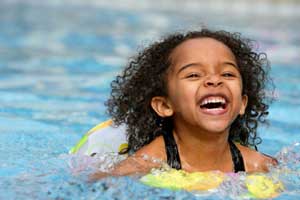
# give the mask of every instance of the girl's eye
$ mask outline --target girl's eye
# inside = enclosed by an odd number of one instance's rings
[[[221,75],[224,77],[235,77],[235,74],[231,72],[226,72]]]
[[[192,73],[188,75],[187,74],[186,78],[199,78],[200,76],[200,75],[196,73]]]

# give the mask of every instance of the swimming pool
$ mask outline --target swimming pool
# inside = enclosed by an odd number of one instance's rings
[[[93,184],[86,183],[87,173],[72,174],[71,164],[78,166],[80,161],[67,155],[68,150],[75,144],[88,129],[107,118],[103,104],[109,93],[109,85],[114,76],[118,73],[128,57],[134,54],[137,48],[154,40],[164,33],[205,25],[214,28],[221,28],[231,31],[238,31],[258,41],[260,49],[267,52],[272,64],[272,75],[277,88],[275,93],[277,100],[270,108],[270,126],[261,128],[260,131],[263,142],[259,147],[261,151],[273,155],[277,153],[284,147],[291,147],[295,141],[300,141],[300,65],[300,24],[299,3],[283,3],[269,4],[267,0],[254,5],[245,1],[234,2],[230,5],[224,1],[217,1],[213,4],[199,1],[185,1],[185,4],[179,1],[165,1],[162,6],[149,1],[116,1],[112,2],[98,1],[55,1],[40,3],[33,1],[16,1],[1,1],[0,8],[0,199],[129,199],[199,199],[208,197],[197,196],[181,191],[176,192],[148,187],[129,177],[109,178]],[[287,192],[277,199],[296,199],[300,194],[300,179],[297,175]],[[230,191],[221,194],[212,193],[208,198],[217,199],[235,197]],[[292,166],[300,169],[299,162]]]

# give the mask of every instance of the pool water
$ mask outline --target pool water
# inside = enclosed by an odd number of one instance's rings
[[[108,178],[95,183],[87,183],[89,171],[79,172],[75,170],[89,165],[89,158],[80,158],[68,155],[68,151],[82,136],[86,131],[98,123],[108,118],[103,104],[109,95],[111,81],[126,63],[127,58],[133,55],[137,50],[166,33],[178,30],[193,29],[202,26],[240,32],[245,36],[255,39],[260,50],[267,52],[272,65],[271,73],[276,87],[275,95],[277,100],[270,108],[270,126],[260,128],[260,135],[263,141],[259,147],[260,151],[276,156],[286,163],[283,164],[298,173],[300,166],[299,146],[293,144],[300,140],[300,52],[300,4],[294,1],[283,2],[279,1],[258,1],[254,4],[246,1],[229,1],[217,1],[213,4],[202,1],[164,1],[161,6],[149,0],[141,1],[132,1],[128,0],[108,2],[104,1],[53,1],[45,2],[13,0],[0,2],[0,199],[174,199],[221,199],[236,198],[235,193],[227,188],[221,191],[198,196],[184,191],[174,191],[152,188],[142,184],[134,177]],[[296,173],[292,176],[287,174],[282,177],[287,186],[286,191],[276,199],[297,199],[300,194],[300,175]]]

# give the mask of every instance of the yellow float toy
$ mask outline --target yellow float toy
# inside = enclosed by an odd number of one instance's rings
[[[165,172],[155,171],[142,177],[140,180],[145,184],[150,186],[162,188],[167,188],[173,190],[177,190],[182,189],[190,191],[198,190],[203,191],[214,189],[218,187],[222,183],[224,179],[224,173],[218,172],[219,171],[199,172],[189,173],[182,170],[171,169]]]
[[[208,191],[217,189],[223,181],[226,181],[226,178],[230,178],[226,174],[218,171],[198,172],[189,173],[182,170],[171,169],[166,171],[161,172],[155,171],[142,177],[140,180],[145,184],[154,187],[165,188],[173,190],[201,191]],[[282,183],[274,178],[269,177],[263,174],[254,174],[250,175],[246,175],[245,180],[245,185],[248,190],[248,192],[242,195],[241,198],[273,198],[277,196],[282,192],[284,188]]]

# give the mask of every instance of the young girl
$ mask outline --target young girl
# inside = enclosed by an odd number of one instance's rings
[[[250,40],[241,38],[240,34],[204,29],[183,34],[179,33],[171,35],[147,47],[129,62],[122,75],[117,77],[111,84],[112,88],[111,96],[107,103],[108,111],[116,125],[126,123],[130,157],[115,167],[113,174],[119,174],[123,175],[139,172],[148,172],[154,167],[159,167],[160,164],[144,158],[152,158],[164,161],[171,167],[177,169],[182,169],[189,172],[215,170],[226,172],[266,172],[270,164],[276,164],[276,160],[256,151],[256,145],[261,141],[256,132],[259,123],[265,123],[269,101],[265,89],[269,80],[267,76],[268,62],[265,53],[257,53],[252,50],[252,44]]]

